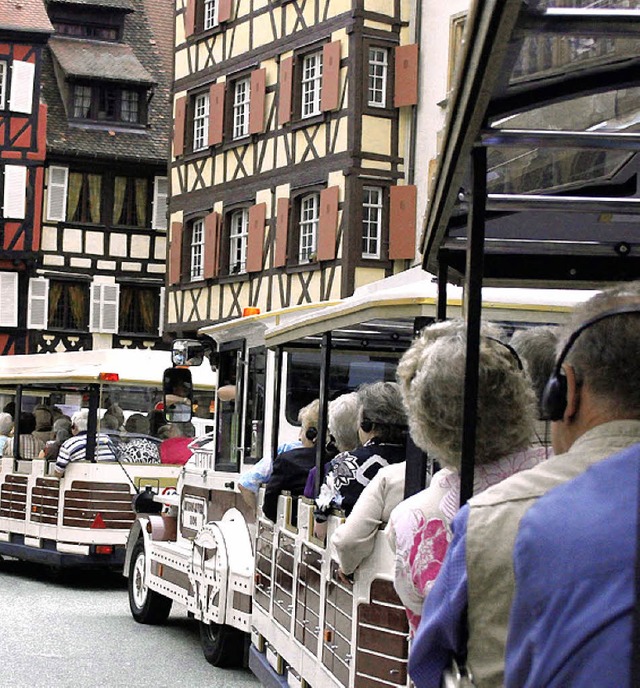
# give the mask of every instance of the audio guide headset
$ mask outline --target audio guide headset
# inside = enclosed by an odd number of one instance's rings
[[[498,338],[491,336],[483,335],[484,339],[490,340],[496,342],[508,350],[512,356],[519,370],[523,372],[524,367],[521,359],[514,347]]]
[[[563,418],[567,403],[567,384],[566,377],[562,370],[562,366],[566,358],[580,334],[596,323],[614,316],[632,313],[640,313],[640,306],[636,304],[603,312],[586,321],[577,329],[571,333],[556,362],[551,376],[544,389],[541,401],[542,420],[558,421]]]
[[[367,433],[371,432],[374,426],[374,424],[371,420],[364,416],[363,416],[360,422],[360,428],[361,428],[363,432]]]
[[[318,431],[316,427],[310,427],[306,429],[305,435],[306,439],[312,442],[315,442],[318,436]]]

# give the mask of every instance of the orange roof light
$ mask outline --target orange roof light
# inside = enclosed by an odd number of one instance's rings
[[[261,311],[260,312],[260,308],[256,307],[247,307],[243,308],[242,316],[245,317],[255,315],[259,315]]]
[[[102,381],[115,382],[119,381],[119,374],[117,373],[108,373],[102,372],[98,374],[98,379]]]

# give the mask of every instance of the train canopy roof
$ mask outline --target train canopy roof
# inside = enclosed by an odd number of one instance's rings
[[[534,283],[576,287],[593,286],[593,282],[629,279],[640,276],[640,247],[638,175],[640,140],[640,2],[636,0],[571,0],[486,0],[473,2],[467,19],[464,46],[458,67],[456,85],[449,99],[449,110],[423,232],[421,248],[424,268],[436,274],[446,265],[450,282],[463,282],[468,271],[466,253],[469,218],[476,214],[484,228],[483,284]]]

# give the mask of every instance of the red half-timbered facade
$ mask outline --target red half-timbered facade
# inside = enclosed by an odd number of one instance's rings
[[[23,0],[19,3],[0,0],[0,355],[28,352],[28,300],[29,282],[36,265],[41,242],[43,183],[46,148],[47,107],[40,99],[43,50],[53,29],[46,12],[43,0]]]

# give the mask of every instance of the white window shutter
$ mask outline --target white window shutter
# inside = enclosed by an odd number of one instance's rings
[[[28,314],[27,325],[28,329],[42,330],[47,328],[48,324],[48,304],[49,280],[45,278],[30,278],[29,283]]]
[[[30,114],[33,108],[35,64],[23,61],[14,60],[12,64],[11,85],[9,100],[9,109],[14,112]]]
[[[18,273],[4,272],[0,272],[0,326],[5,327],[18,327]]]
[[[27,167],[19,165],[6,165],[4,172],[4,189],[3,214],[5,218],[24,219],[26,210],[26,191]]]
[[[118,327],[119,305],[119,285],[103,284],[102,288],[101,331],[105,333],[117,333]]]
[[[91,287],[90,312],[90,332],[100,332],[101,322],[100,323],[101,307],[101,294],[102,296],[101,284],[92,284]]]
[[[164,329],[164,320],[165,298],[165,289],[163,286],[160,290],[159,311],[159,315],[158,332],[159,336],[162,336]]]
[[[53,221],[64,221],[66,217],[67,187],[68,183],[68,167],[50,166],[48,170],[48,185],[47,208],[47,219]]]
[[[167,230],[167,209],[168,187],[168,181],[167,177],[156,176],[154,180],[153,215],[153,221],[152,228],[156,229]]]

